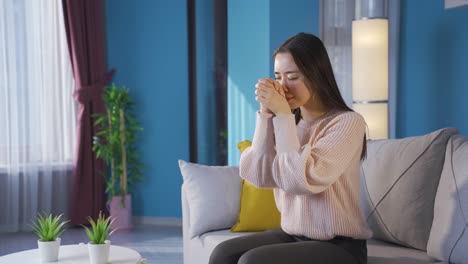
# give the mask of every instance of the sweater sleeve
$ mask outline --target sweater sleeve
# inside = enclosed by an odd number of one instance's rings
[[[322,128],[311,140],[310,144],[300,147],[297,136],[296,126],[290,124],[295,121],[293,115],[280,115],[274,118],[273,122],[276,138],[277,155],[273,162],[273,169],[272,176],[277,186],[287,192],[297,194],[302,194],[319,193],[324,191],[335,182],[339,179],[348,168],[352,162],[360,162],[360,157],[363,145],[363,139],[366,125],[364,120],[359,114],[352,112],[347,112],[337,116]]]
[[[274,144],[274,132],[272,119],[273,115],[271,114],[264,114],[257,111],[256,126],[252,143],[252,146],[245,149],[241,155],[239,168],[240,170],[240,177],[257,187],[262,188],[278,188],[272,177],[272,165],[276,155],[276,152]]]

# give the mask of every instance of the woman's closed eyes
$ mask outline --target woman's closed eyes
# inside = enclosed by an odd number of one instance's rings
[[[287,79],[291,81],[294,80],[296,80],[300,77],[298,76],[287,76]],[[275,78],[278,82],[279,81],[281,80],[281,76],[275,76]]]

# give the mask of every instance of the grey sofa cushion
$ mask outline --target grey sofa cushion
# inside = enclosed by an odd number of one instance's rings
[[[364,214],[370,227],[374,233],[374,238],[422,250],[426,249],[432,223],[434,200],[445,156],[446,144],[450,136],[458,132],[453,127],[439,130],[423,136],[400,139],[368,141],[367,158],[362,162],[361,171],[361,203]]]
[[[429,255],[443,261],[458,264],[468,264],[468,232],[467,228],[468,224],[468,138],[459,135],[455,135],[449,140],[447,148],[445,162],[435,200],[434,214],[434,218],[427,249]]]

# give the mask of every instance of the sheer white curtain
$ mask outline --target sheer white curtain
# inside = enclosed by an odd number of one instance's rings
[[[352,39],[351,32],[352,20],[354,19],[355,7],[355,0],[320,0],[320,34],[329,55],[333,68],[336,80],[341,93],[348,107],[352,108],[352,50],[351,43]]]
[[[347,105],[352,109],[352,51],[351,42],[352,20],[356,17],[371,17],[383,10],[377,10],[384,5],[389,21],[389,91],[389,138],[395,138],[396,134],[396,102],[397,96],[399,33],[400,7],[400,0],[320,0],[320,36],[326,46],[334,71],[337,82],[341,92]]]
[[[62,11],[62,0],[39,1],[35,0],[0,0],[0,209],[0,231],[15,231],[27,229],[38,212],[55,213],[67,213],[75,148],[76,118],[76,108],[72,95],[74,88],[73,76],[68,51]]]

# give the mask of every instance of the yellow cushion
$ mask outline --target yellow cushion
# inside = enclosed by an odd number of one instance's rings
[[[273,190],[269,189],[257,188],[251,184],[244,180],[243,181],[242,186],[240,206],[239,214],[237,223],[231,228],[231,232],[251,232],[262,231],[270,229],[279,228],[280,226],[280,221],[281,217],[274,200]],[[239,143],[237,146],[241,153],[249,146],[252,145],[250,141],[246,140]]]
[[[246,140],[239,142],[237,145],[238,148],[241,153],[248,147],[250,147],[252,143],[250,142],[252,141]]]

